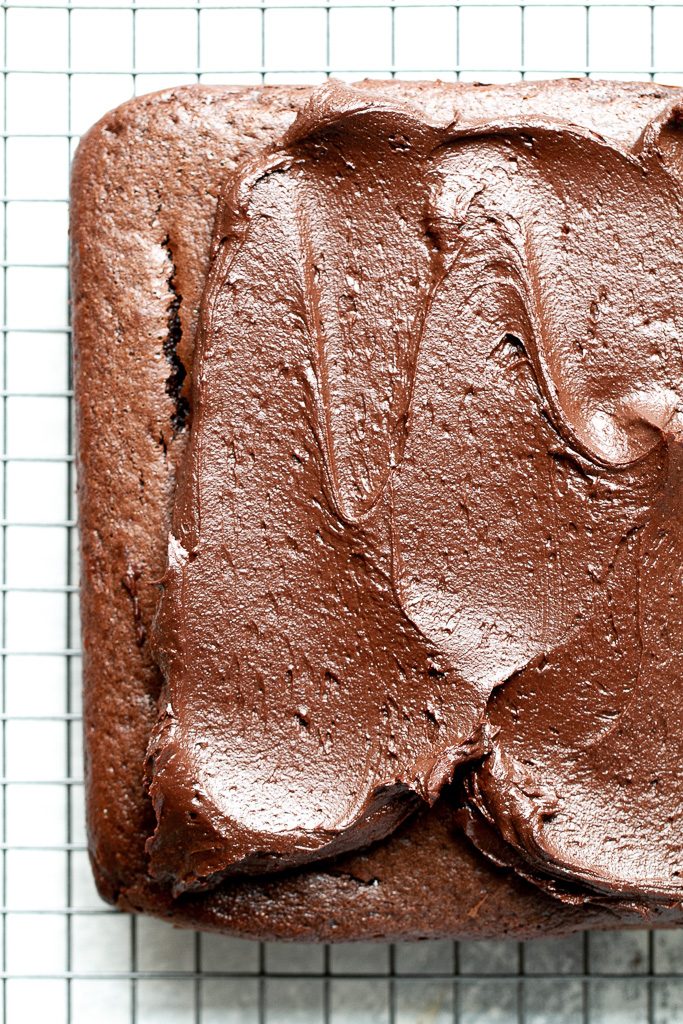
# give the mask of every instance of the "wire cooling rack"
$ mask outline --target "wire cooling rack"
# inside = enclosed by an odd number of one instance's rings
[[[562,941],[406,944],[323,947],[256,943],[176,931],[158,922],[121,915],[100,903],[90,878],[83,825],[77,587],[66,249],[68,166],[80,132],[108,109],[131,95],[183,82],[318,82],[331,72],[342,78],[385,77],[503,80],[577,74],[683,83],[683,6],[679,4],[515,4],[352,2],[171,2],[50,3],[2,4],[2,249],[0,423],[0,595],[2,887],[2,1019],[13,1024],[151,1024],[492,1024],[558,1022],[562,1024],[671,1024],[683,1020],[683,933],[630,933],[575,936]]]

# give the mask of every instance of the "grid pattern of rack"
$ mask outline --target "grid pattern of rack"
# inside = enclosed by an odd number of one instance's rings
[[[120,915],[100,903],[90,879],[83,828],[76,548],[66,249],[68,167],[80,133],[105,110],[133,94],[184,82],[319,82],[329,74],[353,80],[367,75],[495,81],[577,74],[683,83],[683,3],[495,3],[242,0],[63,2],[3,3],[0,148],[2,242],[0,305],[0,585],[1,753],[1,1022],[181,1024],[357,1024],[603,1022],[683,1022],[683,934],[638,932],[574,937],[560,941],[313,947],[261,944],[175,931],[157,922]]]

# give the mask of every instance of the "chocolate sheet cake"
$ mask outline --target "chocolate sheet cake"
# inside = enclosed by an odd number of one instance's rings
[[[82,139],[72,180],[72,268],[83,586],[84,700],[90,852],[99,891],[111,902],[194,926],[258,937],[327,939],[558,934],[579,928],[680,921],[681,716],[680,461],[683,316],[683,136],[677,91],[656,85],[562,81],[490,86],[372,82],[358,86],[229,88],[193,86],[137,99],[109,114]]]

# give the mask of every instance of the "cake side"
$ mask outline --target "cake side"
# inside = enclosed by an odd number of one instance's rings
[[[79,441],[79,493],[82,536],[86,767],[91,854],[101,893],[112,902],[173,917],[178,923],[236,931],[256,936],[305,934],[309,938],[392,937],[423,935],[526,934],[611,923],[610,913],[565,907],[476,859],[464,839],[455,836],[448,807],[405,827],[400,835],[364,854],[277,880],[227,883],[213,893],[174,901],[165,887],[148,880],[144,843],[154,824],[142,781],[145,750],[156,716],[160,677],[149,651],[149,632],[166,555],[166,540],[176,469],[186,438],[186,388],[199,300],[206,272],[214,211],[223,180],[238,160],[283,133],[310,90],[286,87],[266,90],[188,87],[131,102],[108,116],[81,142],[73,173],[72,259]],[[504,107],[507,114],[523,109],[577,121],[631,143],[669,95],[663,87],[564,82],[491,87],[375,83],[424,105],[433,118],[482,120]],[[293,905],[306,907],[302,915],[292,918]]]

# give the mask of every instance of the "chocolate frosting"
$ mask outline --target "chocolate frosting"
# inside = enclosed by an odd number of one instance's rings
[[[565,899],[675,900],[679,897],[678,668],[683,639],[678,593],[682,545],[679,499],[683,241],[679,115],[672,107],[650,126],[632,152],[570,124],[532,119],[473,125],[438,125],[406,106],[331,83],[317,94],[278,146],[239,171],[222,203],[194,361],[191,436],[178,490],[154,641],[166,681],[159,724],[150,746],[150,776],[158,827],[148,844],[152,871],[181,890],[215,884],[226,872],[280,869],[364,846],[390,833],[421,802],[432,803],[459,765],[470,761],[462,817],[467,833],[484,852]]]

